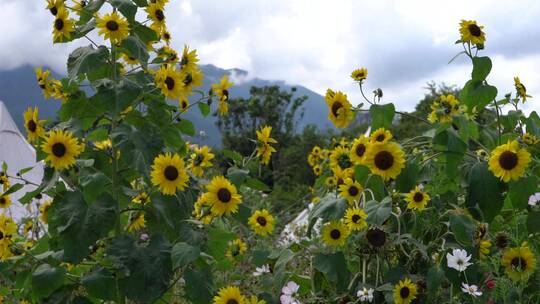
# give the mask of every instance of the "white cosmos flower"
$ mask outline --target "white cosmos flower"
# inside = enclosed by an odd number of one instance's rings
[[[289,281],[282,289],[282,294],[280,298],[280,300],[281,304],[300,304],[300,302],[294,297],[299,289],[299,285],[293,281]]]
[[[373,294],[374,290],[372,288],[368,289],[364,287],[363,290],[358,290],[357,293],[357,297],[359,297],[360,301],[363,302],[372,302],[373,298]]]
[[[454,249],[452,253],[453,254],[447,253],[447,255],[446,255],[448,267],[451,268],[455,269],[461,272],[465,271],[466,270],[468,266],[472,265],[473,264],[468,262],[471,258],[471,255],[467,256],[467,252],[465,250],[461,249]]]
[[[267,264],[260,267],[256,267],[255,272],[253,272],[253,276],[260,276],[266,273],[268,273],[270,272],[270,268],[268,264]]]
[[[465,283],[462,283],[462,288],[461,288],[463,292],[469,294],[474,297],[477,297],[482,295],[482,293],[478,288],[478,286],[474,285],[469,285]]]
[[[531,206],[536,206],[540,200],[540,192],[538,192],[531,195],[528,200],[528,204]]]

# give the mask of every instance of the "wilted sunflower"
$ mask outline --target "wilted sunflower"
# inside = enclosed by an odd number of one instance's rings
[[[449,94],[440,96],[438,100],[434,101],[431,106],[432,112],[428,115],[428,120],[433,123],[438,122],[442,123],[451,122],[453,119],[453,117],[462,113],[462,108],[460,107],[460,103],[458,99],[456,99],[454,95]]]
[[[17,232],[17,226],[14,221],[10,218],[0,213],[0,261],[4,261],[6,259],[12,256],[11,247],[10,247],[12,240],[13,235]]]
[[[371,133],[370,137],[370,141],[373,142],[385,143],[391,140],[393,137],[392,133],[384,128],[380,128],[375,131]]]
[[[349,236],[350,232],[349,228],[343,222],[339,221],[333,221],[326,223],[323,227],[321,232],[323,241],[329,246],[341,246],[345,245],[348,236]]]
[[[143,204],[143,205],[151,202],[151,200],[149,196],[146,192],[142,192],[140,193],[132,199],[132,202],[136,204]]]
[[[398,284],[394,288],[394,304],[408,304],[412,302],[416,297],[418,293],[416,284],[414,284],[409,278],[403,279],[405,280],[400,280]]]
[[[533,252],[530,249],[527,244],[523,244],[519,247],[507,249],[504,253],[501,259],[501,263],[505,270],[506,274],[514,281],[527,281],[530,276],[535,272],[536,268],[536,259]]]
[[[351,78],[356,81],[359,82],[361,82],[366,79],[368,74],[368,70],[365,68],[360,68],[362,69],[357,69],[352,72],[351,74]]]
[[[252,214],[248,220],[248,223],[255,233],[259,235],[264,236],[271,234],[273,231],[275,223],[275,218],[265,209],[257,210]]]
[[[195,87],[200,87],[203,83],[204,76],[202,72],[201,72],[199,68],[192,68],[194,69],[186,70],[182,69],[180,72],[180,78],[183,84],[183,94],[184,96],[188,96],[193,93],[192,92]]]
[[[347,148],[342,146],[338,146],[331,152],[330,157],[330,167],[331,167],[333,171],[335,168],[339,168],[343,170],[354,167],[350,157],[350,150]]]
[[[165,153],[156,157],[153,162],[151,175],[152,185],[159,186],[161,193],[168,195],[174,195],[177,189],[183,191],[187,185],[189,177],[186,173],[185,164],[182,158],[177,154]]]
[[[533,134],[528,133],[524,133],[522,137],[523,142],[528,145],[536,145],[539,141],[537,137]]]
[[[272,126],[265,126],[256,131],[257,139],[257,157],[261,157],[261,164],[266,165],[270,162],[270,158],[272,153],[276,152],[276,149],[271,145],[277,143],[277,140],[271,137]]]
[[[41,146],[42,150],[47,154],[46,161],[50,162],[52,167],[57,170],[68,169],[75,164],[76,158],[81,154],[84,149],[83,145],[79,143],[78,139],[73,136],[73,134],[67,131],[59,130],[52,130],[46,134],[44,143]]]
[[[514,83],[517,93],[518,97],[520,97],[522,98],[522,102],[526,102],[527,100],[527,98],[532,98],[532,96],[528,95],[527,92],[526,88],[520,80],[518,76],[514,77]]]
[[[216,216],[228,215],[232,213],[236,213],[238,210],[238,206],[241,202],[242,196],[238,193],[236,188],[229,180],[222,176],[215,176],[207,186],[208,199],[211,205],[212,205],[211,209],[212,213]]]
[[[194,175],[198,177],[203,176],[204,170],[206,168],[212,167],[212,160],[215,156],[207,145],[202,147],[196,147],[191,155],[190,159],[189,168]]]
[[[63,8],[65,8],[64,1],[65,0],[47,0],[47,5],[46,9],[48,9],[53,16],[56,16],[59,10]]]
[[[344,219],[344,223],[349,227],[349,229],[353,231],[358,230],[362,230],[366,228],[367,226],[366,220],[368,216],[363,210],[357,207],[351,207],[353,208],[348,208],[345,213]]]
[[[469,42],[476,45],[483,45],[487,39],[483,30],[484,26],[477,25],[476,21],[472,20],[466,21],[468,20],[461,20],[460,26],[461,42]]]
[[[148,15],[148,17],[152,22],[150,28],[152,28],[155,32],[160,33],[166,28],[165,18],[164,11],[164,6],[156,3],[150,3],[145,9]]]
[[[405,165],[404,153],[398,144],[391,142],[385,143],[371,143],[368,150],[366,153],[366,162],[373,173],[379,175],[385,179],[383,180],[393,179],[398,176]]]
[[[140,213],[133,215],[130,219],[127,227],[127,231],[131,232],[138,231],[146,227],[146,222],[145,218],[144,213]]]
[[[178,99],[182,96],[183,92],[183,85],[181,76],[180,72],[175,70],[173,65],[162,65],[156,73],[155,78],[155,83],[157,87],[161,89],[162,94],[171,99]]]
[[[405,195],[405,201],[408,203],[407,206],[408,209],[418,210],[420,211],[424,209],[427,204],[430,200],[430,196],[428,194],[421,190],[419,186],[417,186]]]
[[[56,17],[54,21],[53,28],[53,38],[54,42],[61,42],[65,39],[69,39],[71,37],[71,33],[75,31],[74,25],[74,21],[69,18],[69,13],[66,8],[61,7],[58,11],[55,17]]]
[[[366,232],[366,238],[369,244],[374,247],[377,248],[383,247],[386,243],[387,239],[387,235],[385,231],[375,227],[370,229]]]
[[[216,95],[219,99],[218,108],[218,114],[221,115],[225,115],[229,112],[228,111],[229,89],[233,86],[233,83],[229,81],[228,75],[224,75],[218,84],[212,84],[212,94]]]
[[[183,70],[191,70],[197,68],[197,62],[199,61],[196,50],[191,50],[190,51],[189,46],[185,45],[183,50],[182,55],[180,62],[181,68]]]
[[[354,119],[354,113],[351,108],[353,107],[348,100],[347,95],[340,92],[334,92],[329,89],[325,97],[325,100],[329,108],[328,119],[332,121],[334,125],[338,128],[344,128],[348,126],[350,122]]]
[[[213,298],[213,304],[246,304],[246,301],[239,288],[235,286],[231,286],[222,288],[218,291],[218,295]]]
[[[228,259],[233,260],[242,255],[247,251],[247,244],[239,238],[229,242],[227,251],[226,251],[225,255]]]
[[[9,208],[12,202],[10,196],[6,194],[1,194],[0,197],[0,209],[5,209]]]
[[[514,140],[497,147],[492,151],[489,161],[489,170],[497,177],[498,177],[505,182],[509,182],[511,180],[517,180],[524,175],[526,169],[531,159],[530,153],[524,148],[520,148],[518,141]]]
[[[33,111],[32,108],[28,108],[24,115],[24,125],[27,132],[27,137],[29,142],[34,142],[45,135],[45,131],[43,127],[44,120],[39,120],[38,114],[39,116],[39,110],[36,106]]]
[[[97,16],[96,19],[96,27],[99,29],[98,34],[104,36],[104,39],[109,39],[113,44],[117,44],[126,38],[129,34],[129,24],[127,20],[121,16],[116,12],[112,12],[101,17]]]
[[[43,223],[47,224],[48,222],[48,212],[53,202],[52,200],[46,200],[39,208],[40,215],[40,219]]]
[[[350,178],[346,178],[343,184],[339,186],[339,188],[341,196],[347,200],[349,204],[354,204],[354,203],[359,201],[362,193],[363,189],[362,185]]]

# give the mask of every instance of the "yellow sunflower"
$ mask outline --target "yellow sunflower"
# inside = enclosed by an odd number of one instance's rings
[[[325,178],[325,183],[327,187],[331,188],[336,187],[337,183],[337,181],[336,177],[332,176]]]
[[[33,111],[32,108],[28,108],[24,115],[24,125],[27,132],[27,137],[29,142],[34,142],[40,139],[45,135],[45,131],[43,127],[44,120],[39,120],[39,110],[36,106]]]
[[[341,246],[345,245],[347,238],[350,233],[349,227],[341,221],[332,221],[325,224],[322,229],[321,234],[322,232],[322,238],[325,244],[329,246]]]
[[[79,15],[80,15],[82,11],[87,5],[87,0],[73,0],[74,5],[73,7],[73,11],[74,11]]]
[[[67,131],[59,130],[48,131],[45,137],[45,141],[41,146],[42,150],[47,154],[46,161],[50,162],[52,167],[57,170],[68,169],[75,164],[76,158],[81,154],[84,149],[83,145],[79,143],[78,139],[73,136],[73,134]]]
[[[4,172],[0,172],[0,184],[2,187],[2,191],[7,191],[11,186],[9,180],[9,179],[5,173]]]
[[[17,230],[17,226],[14,221],[10,218],[0,213],[0,261],[3,261],[12,256],[11,247],[12,238],[14,234],[15,234]]]
[[[155,83],[157,87],[161,89],[162,94],[171,99],[179,99],[183,94],[184,89],[180,72],[176,71],[173,65],[164,65],[155,73]]]
[[[428,120],[433,123],[438,122],[442,123],[451,122],[453,119],[453,117],[459,115],[464,110],[460,107],[460,103],[458,99],[456,99],[454,95],[449,94],[440,96],[438,100],[434,101],[431,106],[432,112],[428,115]]]
[[[325,100],[329,108],[328,119],[332,121],[334,125],[338,128],[343,128],[347,127],[354,118],[354,113],[352,110],[352,106],[348,100],[347,95],[340,92],[334,92],[329,89],[325,97]]]
[[[212,161],[215,156],[207,145],[202,147],[197,147],[194,149],[194,153],[191,154],[191,158],[190,162],[189,167],[191,171],[195,176],[199,177],[203,176],[204,170],[206,168],[212,167]]]
[[[161,192],[166,195],[175,195],[177,189],[183,191],[187,185],[189,178],[186,172],[185,164],[182,158],[177,154],[165,153],[167,154],[162,154],[155,158],[152,167],[151,178],[152,184],[159,187]]]
[[[180,72],[180,78],[183,84],[183,92],[184,96],[189,96],[192,92],[195,87],[200,87],[203,83],[204,76],[202,72],[201,72],[199,68],[196,67],[192,69],[182,69]]]
[[[183,113],[187,111],[189,107],[189,101],[187,97],[183,96],[179,98],[179,107],[181,112]]]
[[[45,98],[48,99],[52,96],[53,92],[52,92],[49,78],[51,73],[48,69],[44,71],[41,67],[35,69],[35,72],[39,87],[42,89]]]
[[[225,255],[228,259],[233,260],[243,255],[247,250],[247,244],[239,238],[229,242],[227,251],[226,251]]]
[[[356,81],[359,82],[361,82],[367,78],[368,74],[368,70],[366,68],[362,68],[360,69],[355,69],[351,74],[351,78]]]
[[[255,233],[259,235],[264,236],[270,235],[273,231],[275,223],[275,218],[265,209],[260,210],[256,210],[251,216],[248,220],[248,223],[255,232]]]
[[[69,12],[63,7],[57,10],[58,11],[55,17],[53,28],[53,38],[54,42],[61,42],[65,39],[70,39],[71,35],[75,30],[74,25],[74,21],[69,18]]]
[[[398,144],[391,142],[385,143],[372,143],[369,147],[366,153],[366,162],[373,173],[379,175],[385,179],[383,180],[393,179],[398,176],[405,165],[404,153]]]
[[[212,94],[215,94],[219,99],[218,110],[218,114],[221,115],[225,115],[229,112],[228,111],[229,89],[233,86],[233,83],[229,81],[228,75],[224,75],[221,79],[219,83],[215,84],[212,84]]]
[[[202,222],[203,224],[208,225],[211,223],[214,218],[213,214],[211,212],[211,207],[208,198],[208,193],[205,193],[200,195],[194,205],[194,210],[192,214],[194,218]]]
[[[171,39],[171,35],[170,32],[165,29],[163,29],[163,31],[161,33],[161,39],[168,45],[169,45],[172,38]]]
[[[314,165],[312,169],[313,169],[313,174],[314,172],[315,176],[320,176],[322,173],[322,167],[318,165]]]
[[[345,147],[341,146],[338,146],[331,152],[330,157],[330,167],[334,170],[335,168],[339,168],[343,170],[354,167],[353,166],[353,164],[351,160],[350,154],[351,154],[349,149]]]
[[[164,6],[156,3],[150,3],[145,9],[148,15],[148,17],[152,22],[150,28],[152,28],[155,32],[160,33],[166,28],[165,18],[164,11]]]
[[[317,157],[319,157],[321,155],[321,151],[322,151],[320,147],[318,146],[314,146],[311,151],[311,154]]]
[[[421,210],[425,209],[425,207],[430,200],[430,196],[428,194],[421,190],[419,186],[417,186],[405,195],[405,200],[408,204],[407,203],[407,208],[409,209],[421,211]]]
[[[127,55],[129,54],[122,53],[121,57],[127,64],[131,65],[135,65],[139,64],[139,60],[137,58]]]
[[[501,259],[501,263],[505,270],[506,274],[514,281],[520,281],[524,282],[535,272],[536,268],[536,259],[534,253],[530,249],[526,243],[523,243],[520,247],[512,248],[507,249],[504,253]]]
[[[229,286],[227,287],[222,288],[218,291],[218,295],[213,298],[213,304],[243,304],[247,303],[245,298],[242,294],[239,288],[235,286]]]
[[[143,205],[151,202],[151,200],[149,196],[146,192],[142,192],[140,193],[132,199],[132,202],[136,204],[141,204]]]
[[[353,173],[354,173],[352,168],[342,169],[339,167],[335,167],[337,168],[332,168],[332,172],[334,173],[334,177],[336,181],[336,185],[338,186],[343,185],[346,179],[349,178],[353,179]]]
[[[56,16],[59,10],[65,8],[64,1],[65,0],[47,0],[47,5],[46,9],[48,9],[53,16]]]
[[[179,60],[178,54],[177,53],[174,49],[167,45],[164,45],[159,51],[159,52],[158,56],[168,63],[176,64]]]
[[[522,102],[526,102],[527,100],[527,98],[532,98],[532,96],[528,95],[527,92],[526,88],[520,80],[518,76],[514,77],[514,84],[517,92],[517,96],[522,98]]]
[[[350,152],[350,159],[356,164],[365,164],[365,154],[367,150],[369,144],[369,140],[366,136],[362,135],[360,137],[356,138],[353,142]]]
[[[49,209],[52,205],[53,201],[51,200],[47,200],[39,207],[40,217],[41,221],[46,224],[48,223],[48,213]]]
[[[509,182],[511,180],[517,180],[524,175],[526,169],[531,159],[530,153],[524,148],[520,148],[518,141],[514,140],[497,147],[492,151],[489,161],[489,168],[496,177],[498,177],[505,182]]]
[[[351,207],[353,208],[348,208],[345,213],[344,220],[344,222],[348,227],[351,231],[360,230],[366,229],[367,225],[366,220],[368,216],[363,210],[357,207]]]
[[[466,21],[468,20],[461,20],[460,26],[461,42],[469,42],[476,45],[483,45],[487,39],[483,30],[484,26],[477,25],[476,21],[472,20]]]
[[[272,126],[265,126],[256,131],[258,141],[256,150],[257,152],[257,157],[261,157],[261,164],[265,165],[269,164],[271,156],[277,150],[270,144],[275,144],[278,142],[271,137]]]
[[[180,63],[182,70],[192,70],[196,68],[197,68],[197,62],[199,61],[196,50],[191,50],[190,51],[189,46],[185,45],[183,50],[182,55],[180,62]]]
[[[2,194],[1,196],[0,194],[0,209],[5,209],[9,208],[12,202],[10,196],[6,194]]]
[[[354,204],[354,203],[359,201],[363,190],[363,187],[356,181],[350,178],[346,178],[343,184],[339,186],[340,193],[343,198],[347,199],[347,200],[350,204]]]
[[[492,243],[488,240],[480,240],[479,245],[479,257],[481,260],[485,260],[487,256],[488,256],[490,252],[490,248],[492,245]]]
[[[141,230],[146,227],[146,222],[145,218],[144,213],[138,213],[130,218],[130,220],[128,224],[127,229],[128,232],[132,232]]]
[[[127,20],[121,16],[116,12],[112,12],[101,17],[97,16],[96,19],[96,27],[100,30],[97,32],[105,38],[103,39],[109,39],[113,44],[117,44],[126,38],[129,34],[129,24]]]
[[[536,145],[539,141],[539,140],[534,134],[526,133],[522,135],[522,138],[523,142],[528,145]]]
[[[391,140],[393,137],[392,133],[384,128],[380,128],[375,131],[371,133],[370,137],[370,141],[373,142],[385,143]]]
[[[412,302],[416,297],[418,293],[416,284],[414,284],[409,278],[403,279],[405,280],[400,280],[398,284],[394,286],[394,291],[393,295],[395,304],[408,304]]]
[[[257,296],[252,295],[248,300],[246,297],[246,304],[266,304],[268,303],[264,300],[259,300]]]
[[[236,213],[238,210],[238,206],[241,202],[242,197],[237,191],[236,187],[228,180],[222,176],[215,176],[210,183],[206,186],[208,195],[208,199],[211,205],[212,205],[211,209],[212,213],[216,216],[228,215],[231,213]]]

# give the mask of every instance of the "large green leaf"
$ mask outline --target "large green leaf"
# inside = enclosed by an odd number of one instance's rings
[[[370,114],[372,122],[371,123],[372,130],[377,130],[375,129],[381,128],[390,129],[392,125],[393,120],[395,113],[395,108],[393,103],[383,105],[375,104],[370,107]]]
[[[474,57],[472,61],[473,61],[473,64],[472,79],[478,81],[484,81],[490,72],[492,67],[492,63],[489,57]]]
[[[427,285],[428,295],[432,300],[436,294],[439,289],[440,291],[441,284],[443,281],[445,277],[444,271],[439,267],[437,266],[432,266],[429,270],[427,276]]]
[[[103,300],[108,301],[112,301],[116,299],[117,286],[115,276],[107,270],[101,267],[97,267],[89,272],[83,277],[82,281],[83,285],[90,296]]]
[[[213,277],[212,273],[211,268],[206,265],[201,267],[191,268],[186,269],[184,274],[184,278],[186,282],[185,289],[187,298],[193,303],[198,304],[206,304],[212,301],[214,291],[213,286]]]
[[[97,70],[107,63],[109,52],[107,48],[103,46],[101,46],[97,49],[90,45],[85,47],[80,47],[74,50],[69,56],[67,64],[68,74],[70,78],[74,78],[86,73],[88,73]]]
[[[331,254],[324,254],[320,253],[315,256],[313,260],[313,267],[323,273],[324,273],[328,281],[336,283],[337,289],[341,291],[345,291],[349,282],[350,273],[347,267],[347,263],[344,256],[342,252],[338,252]]]
[[[200,254],[200,250],[199,248],[183,242],[179,242],[173,246],[171,253],[171,257],[173,265],[173,268],[177,268],[186,266],[198,258]]]
[[[371,224],[380,226],[391,216],[392,206],[392,200],[390,197],[386,197],[380,202],[373,200],[367,202],[364,208],[368,216],[366,221]]]
[[[309,224],[307,234],[309,236],[311,235],[311,231],[313,226],[319,218],[321,218],[326,221],[331,220],[337,220],[342,218],[348,206],[347,202],[344,199],[337,197],[333,194],[329,194],[322,198],[321,202],[317,203],[311,211],[309,215]]]
[[[472,167],[469,173],[466,203],[469,208],[473,210],[478,207],[482,213],[484,222],[490,222],[498,215],[504,204],[504,198],[502,194],[503,190],[503,185],[488,169],[487,163],[483,162],[479,162]]]
[[[409,162],[399,175],[396,180],[396,188],[399,192],[406,193],[412,190],[418,183],[417,179],[419,172],[419,165],[413,162]]]
[[[130,20],[134,20],[136,12],[137,12],[137,6],[130,0],[110,0],[111,5],[120,11],[124,16]]]
[[[131,35],[122,41],[121,46],[121,50],[131,57],[138,59],[142,66],[146,68],[149,56],[146,45],[137,35]]]
[[[510,183],[508,195],[509,195],[513,207],[519,209],[523,209],[527,208],[528,204],[528,200],[531,195],[538,191],[538,178],[534,176],[530,176],[528,177],[524,177],[514,182]]]
[[[467,107],[468,111],[472,111],[474,107],[478,111],[482,110],[487,105],[495,99],[497,95],[497,88],[486,84],[481,81],[477,80],[469,80],[465,85],[462,90],[460,94],[460,99]]]
[[[476,226],[470,217],[465,215],[456,213],[452,213],[450,216],[450,230],[454,235],[456,240],[461,244],[466,246],[471,245],[476,231]]]
[[[229,268],[232,266],[230,262],[226,257],[225,254],[228,248],[229,242],[237,238],[236,234],[225,230],[221,228],[211,228],[208,233],[208,253],[215,258],[218,263],[218,268],[225,269]]]
[[[526,222],[527,229],[529,233],[540,233],[540,211],[533,211],[528,214]]]
[[[32,275],[32,293],[35,298],[43,298],[48,296],[57,289],[63,285],[66,278],[66,272],[64,268],[54,267],[48,264],[40,264],[34,271]]]

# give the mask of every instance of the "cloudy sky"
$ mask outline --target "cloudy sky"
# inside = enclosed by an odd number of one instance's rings
[[[368,67],[369,78],[366,84],[369,91],[379,87],[383,89],[386,101],[395,103],[399,109],[411,110],[423,95],[425,83],[432,80],[462,86],[469,77],[471,66],[467,58],[463,57],[448,65],[449,60],[462,49],[453,43],[459,38],[458,24],[461,19],[474,19],[486,27],[487,39],[485,54],[492,58],[494,67],[488,81],[499,88],[499,97],[513,90],[513,77],[518,74],[534,99],[527,106],[527,110],[540,109],[535,105],[540,96],[540,1],[429,1],[289,0],[231,0],[227,1],[191,0],[170,0],[166,12],[169,29],[173,36],[173,45],[179,50],[185,43],[198,49],[202,63],[210,63],[223,68],[239,68],[247,70],[252,77],[280,80],[293,84],[300,84],[322,94],[328,87],[346,92],[354,104],[361,101],[357,88],[349,77],[351,70],[358,67]],[[67,55],[78,45],[51,45],[52,16],[44,8],[46,0],[0,0],[0,69],[11,69],[25,64],[50,66],[58,72],[64,72]]]

